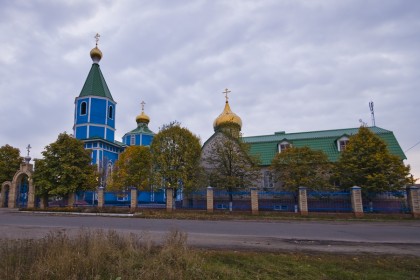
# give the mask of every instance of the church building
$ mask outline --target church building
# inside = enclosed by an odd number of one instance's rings
[[[102,57],[102,53],[98,47],[99,34],[96,35],[96,46],[91,50],[90,55],[93,63],[80,94],[75,99],[74,121],[73,132],[75,138],[83,141],[85,149],[91,150],[92,164],[96,164],[99,170],[104,170],[108,173],[112,168],[119,155],[128,146],[136,145],[139,146],[149,146],[155,134],[147,127],[150,119],[144,112],[144,102],[142,102],[142,113],[136,118],[137,128],[125,134],[122,142],[115,140],[116,122],[116,103],[111,94],[100,68],[99,62]]]
[[[99,170],[111,171],[113,166],[119,155],[127,146],[151,146],[155,133],[148,128],[150,118],[144,112],[145,102],[141,102],[142,108],[141,114],[136,117],[137,127],[124,135],[121,142],[115,140],[116,108],[117,104],[113,98],[102,73],[99,64],[103,54],[98,47],[99,34],[96,34],[96,45],[90,53],[93,63],[79,96],[75,98],[74,123],[74,137],[83,141],[85,149],[91,150],[92,164],[96,164]],[[326,154],[331,162],[337,161],[341,152],[345,149],[350,137],[358,132],[358,128],[344,128],[331,130],[288,133],[281,131],[268,135],[264,135],[241,137],[242,121],[240,117],[231,110],[228,100],[229,90],[225,89],[226,102],[222,112],[213,123],[214,133],[204,144],[202,149],[204,154],[208,153],[209,148],[215,141],[219,141],[226,135],[236,138],[240,137],[244,142],[249,144],[251,154],[260,157],[263,180],[255,187],[264,188],[274,187],[269,167],[274,156],[290,147],[302,147],[306,146],[314,150],[321,150]],[[368,128],[386,142],[390,152],[404,160],[406,157],[392,131],[374,126]]]

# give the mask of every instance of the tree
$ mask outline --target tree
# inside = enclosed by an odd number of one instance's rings
[[[272,167],[274,178],[282,184],[282,188],[290,191],[297,192],[299,187],[302,186],[308,187],[312,189],[325,189],[330,187],[329,180],[331,172],[331,165],[326,154],[322,151],[317,150],[313,150],[308,147],[290,147],[275,156],[272,162]]]
[[[196,188],[198,183],[200,171],[199,163],[200,161],[201,148],[200,139],[187,129],[182,127],[177,122],[173,122],[168,125],[164,125],[154,137],[151,145],[151,149],[153,164],[153,170],[157,180],[163,183],[164,187],[170,187],[174,188],[174,197],[176,197],[178,189],[182,187],[184,191],[188,192]]]
[[[94,189],[97,185],[95,167],[91,163],[90,151],[84,149],[83,142],[74,138],[66,133],[61,133],[55,142],[48,145],[42,153],[44,159],[35,159],[35,166],[34,179],[37,194],[45,197],[51,195],[67,196],[69,194],[81,190],[87,190]]]
[[[115,189],[122,190],[130,186],[137,187],[135,188],[145,190],[149,185],[151,177],[152,160],[150,151],[150,147],[140,146],[130,146],[122,153],[120,155],[114,167],[112,178],[112,182],[110,185],[110,189]]]
[[[12,181],[14,175],[17,171],[19,169],[20,165],[23,161],[23,159],[20,155],[20,150],[11,146],[7,144],[1,147],[0,148],[0,184],[6,181]]]
[[[222,132],[217,134],[215,139],[207,144],[207,146],[203,152],[203,159],[207,176],[211,186],[227,190],[230,194],[230,202],[232,202],[233,198],[232,192],[249,187],[253,186],[261,176],[261,172],[258,166],[259,161],[258,158],[251,156],[249,152],[249,145],[243,142],[239,139],[227,133]]]
[[[388,151],[386,143],[367,128],[362,126],[359,129],[358,133],[350,138],[345,150],[342,152],[337,165],[337,173],[341,187],[346,188],[354,186],[358,186],[362,188],[362,192],[366,194],[370,192],[379,192],[399,190],[409,182],[409,177],[410,167],[404,165],[401,159],[397,156],[393,155]]]

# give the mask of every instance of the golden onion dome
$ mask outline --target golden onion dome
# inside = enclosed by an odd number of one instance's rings
[[[240,117],[234,113],[232,111],[229,105],[228,101],[226,101],[225,106],[223,111],[215,120],[213,124],[214,129],[215,129],[220,126],[226,124],[234,124],[239,126],[240,129],[242,126],[242,121]]]
[[[92,59],[92,60],[94,63],[98,63],[100,61],[102,57],[102,53],[100,49],[97,46],[90,51],[90,55]]]
[[[139,125],[139,123],[144,123],[148,124],[150,121],[150,117],[148,116],[143,112],[141,112],[141,114],[136,117],[136,121]]]

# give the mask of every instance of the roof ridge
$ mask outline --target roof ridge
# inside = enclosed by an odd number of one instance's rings
[[[249,136],[245,136],[242,138],[261,138],[266,137],[285,136],[285,139],[287,135],[307,134],[311,134],[327,132],[332,132],[336,131],[337,132],[342,131],[344,132],[350,130],[357,130],[360,128],[358,127],[354,127],[352,128],[348,128],[332,129],[324,130],[304,131],[299,132],[283,133],[278,133],[263,135]],[[376,133],[390,133],[391,131],[375,126],[371,127],[367,127],[370,129],[374,129]]]

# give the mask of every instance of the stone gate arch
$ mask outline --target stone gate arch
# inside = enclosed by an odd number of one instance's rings
[[[0,204],[0,208],[3,208],[8,207],[8,199],[10,191],[12,186],[12,182],[10,181],[6,181],[2,183],[1,187]]]
[[[28,162],[21,163],[20,168],[15,174],[12,181],[8,199],[8,208],[14,208],[18,207],[17,202],[19,191],[20,184],[25,175],[28,179],[28,187],[27,208],[35,208],[35,189],[33,183],[33,165]]]

